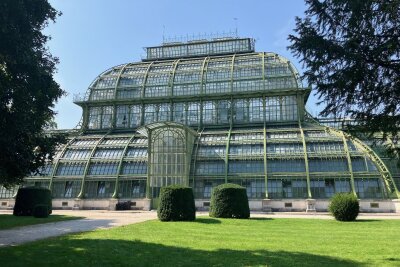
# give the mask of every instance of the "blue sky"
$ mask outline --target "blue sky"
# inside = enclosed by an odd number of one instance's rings
[[[44,31],[53,37],[48,44],[51,53],[59,58],[58,73],[54,76],[68,95],[59,100],[55,107],[57,112],[56,121],[60,129],[73,128],[78,122],[81,116],[81,108],[72,103],[73,94],[84,93],[95,77],[108,68],[124,63],[139,61],[144,53],[143,47],[159,45],[163,39],[163,32],[166,37],[182,36],[203,33],[212,33],[234,31],[237,24],[239,36],[244,37],[252,37],[256,39],[256,50],[275,52],[291,60],[301,73],[301,65],[286,48],[289,43],[286,38],[292,32],[295,25],[295,16],[302,16],[306,7],[303,0],[250,0],[236,1],[232,0],[172,1],[158,0],[146,1],[124,0],[50,0],[51,5],[64,14]],[[315,98],[311,97],[308,102],[308,107],[315,113]]]

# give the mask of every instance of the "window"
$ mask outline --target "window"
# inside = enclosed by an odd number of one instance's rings
[[[171,112],[170,109],[171,107],[169,103],[163,103],[159,105],[158,120],[159,121],[170,121],[170,116]]]
[[[203,102],[203,124],[214,124],[217,122],[216,115],[216,107],[214,102],[208,101],[207,102]]]
[[[206,83],[205,86],[205,93],[208,94],[218,94],[223,93],[230,92],[231,87],[231,83],[229,82],[214,82],[212,83]]]
[[[17,193],[18,189],[17,187],[9,188],[11,189],[6,189],[5,187],[1,186],[0,187],[0,199],[11,198]]]
[[[114,193],[115,182],[105,181],[89,181],[85,182],[85,197],[88,198],[108,198],[112,197],[113,191]]]
[[[213,188],[226,182],[225,181],[224,179],[207,179],[199,178],[195,180],[195,183],[193,187],[195,198],[203,198],[207,199],[211,197],[212,188]]]
[[[106,106],[102,107],[102,127],[100,128],[111,128],[112,126],[113,108],[112,106]]]
[[[146,180],[131,180],[125,181],[125,180],[119,182],[119,194],[118,194],[120,198],[143,198],[145,197],[146,189]]]
[[[367,171],[367,169],[366,162],[364,158],[352,158],[351,160],[352,164],[352,168],[353,172],[363,172]]]
[[[264,120],[263,111],[263,99],[259,98],[254,98],[249,100],[249,118],[250,122],[261,122]]]
[[[136,148],[129,148],[127,151],[126,157],[147,157],[147,148],[140,148],[134,147]]]
[[[80,191],[81,187],[81,182],[79,181],[54,181],[52,185],[52,197],[55,198],[76,198],[78,195]]]
[[[132,105],[130,108],[130,120],[129,118],[130,123],[130,127],[133,128],[140,126],[141,122],[141,116],[142,112],[141,107],[140,105]]]
[[[122,173],[123,175],[132,174],[146,174],[147,172],[147,166],[146,162],[124,162],[122,168]]]
[[[281,155],[288,154],[301,153],[301,156],[303,156],[303,144],[301,143],[268,143],[267,141],[267,153],[273,156],[273,154],[283,154]]]
[[[197,162],[196,163],[196,172],[194,172],[198,175],[213,174],[224,174],[225,172],[225,162],[223,161],[215,161],[217,160],[213,161]]]
[[[245,179],[230,179],[229,178],[228,183],[232,183],[240,185],[246,188],[246,190],[248,198],[252,199],[259,198],[265,198],[265,180],[263,179],[257,179],[247,178]]]
[[[234,121],[239,123],[248,122],[249,118],[249,112],[248,108],[247,101],[243,99],[239,99],[234,101]]]
[[[127,143],[129,139],[130,138],[125,138],[121,137],[123,138],[106,138],[102,140],[101,145],[123,145],[127,144]]]
[[[196,83],[194,84],[174,84],[173,89],[174,95],[177,96],[192,95],[196,95],[200,94],[200,83]]]
[[[98,141],[100,139],[96,139],[92,138],[93,139],[80,139],[73,141],[74,142],[70,145],[77,146],[91,146],[95,145]]]
[[[129,106],[125,105],[123,106],[117,106],[116,125],[116,127],[121,128],[127,128],[129,125]]]
[[[108,149],[98,148],[95,152],[93,157],[102,158],[107,158],[105,159],[112,158],[120,158],[122,157],[123,149]]]
[[[170,94],[170,88],[167,86],[152,86],[150,87],[146,87],[145,90],[146,97],[159,97],[166,96]]]
[[[271,159],[267,161],[267,165],[268,173],[283,172],[305,172],[305,166],[304,159],[299,160],[293,159],[288,160],[284,159]]]
[[[184,124],[186,124],[186,114],[185,103],[174,103],[173,112],[173,121]]]
[[[234,155],[252,155],[254,156],[259,155],[263,155],[264,148],[262,144],[246,144],[244,145],[230,145],[229,150],[229,154]]]
[[[112,124],[113,111],[113,107],[111,106],[104,106],[102,107],[90,107],[89,110],[89,123],[88,125],[89,129],[111,128]]]
[[[100,129],[101,127],[101,107],[90,107],[89,110],[89,121],[88,128],[91,129]]]
[[[91,163],[90,167],[89,165],[89,170],[88,174],[91,175],[117,175],[118,163]]]
[[[262,161],[229,161],[228,168],[230,169],[228,170],[230,174],[241,173],[264,173],[264,162]]]
[[[80,176],[84,174],[85,164],[83,163],[78,163],[74,164],[68,163],[60,163],[57,170],[56,175],[57,176]]]
[[[361,198],[383,198],[383,188],[380,183],[379,179],[372,179],[374,178],[366,179],[359,179],[359,178],[354,180],[355,184],[355,189],[358,197]]]
[[[310,159],[308,160],[309,164],[309,171],[312,172],[339,172],[348,171],[348,164],[346,159]]]
[[[144,75],[140,75],[140,76],[125,76],[120,77],[119,83],[119,87],[129,87],[138,86],[142,86],[144,79]]]
[[[63,157],[63,158],[68,159],[86,159],[90,157],[91,151],[90,149],[67,149],[64,154]]]
[[[195,102],[190,102],[188,103],[187,120],[187,124],[190,125],[195,125],[199,123],[199,118],[200,118],[199,114],[200,110],[200,106],[199,103]]]
[[[200,146],[198,150],[198,154],[199,156],[208,157],[218,157],[222,159],[224,157],[225,157],[226,146]]]
[[[96,88],[111,88],[115,87],[116,79],[116,77],[103,77],[98,80],[95,85]]]
[[[127,88],[125,89],[117,89],[117,99],[125,99],[140,98],[141,96],[141,88]]]
[[[230,102],[227,100],[221,100],[216,103],[217,105],[217,123],[220,124],[229,123],[231,115]]]
[[[149,124],[157,121],[157,105],[153,104],[149,104],[145,106],[144,122],[145,124]]]

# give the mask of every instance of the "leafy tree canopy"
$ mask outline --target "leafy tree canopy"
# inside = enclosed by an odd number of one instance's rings
[[[54,102],[65,93],[54,80],[53,76],[58,60],[50,54],[46,46],[49,36],[42,34],[42,30],[47,26],[49,21],[55,21],[56,17],[60,15],[46,0],[1,0],[0,5],[0,149],[0,184],[8,186],[22,182],[22,178],[28,174],[37,171],[54,153],[55,147],[64,140],[64,136],[45,134],[45,129],[51,126],[53,117],[55,113],[52,109]]]
[[[306,68],[304,76],[310,84],[314,85],[318,96],[326,105],[320,115],[325,116],[349,116],[355,118],[360,124],[358,129],[371,136],[377,133],[383,133],[385,140],[388,136],[393,140],[398,140],[400,120],[400,0],[306,0],[307,9],[304,18],[296,18],[296,34],[288,36],[291,43],[289,49],[299,58]]]

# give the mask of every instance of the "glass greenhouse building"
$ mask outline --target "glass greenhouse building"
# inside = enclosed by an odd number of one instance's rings
[[[68,208],[113,208],[118,201],[130,200],[136,208],[148,209],[156,208],[161,187],[172,184],[180,184],[193,187],[197,208],[207,208],[213,187],[225,183],[236,183],[246,188],[252,210],[325,210],[330,197],[336,192],[353,192],[361,201],[361,207],[365,210],[399,211],[400,170],[389,160],[381,157],[364,142],[350,136],[336,127],[331,127],[311,117],[304,108],[311,90],[310,86],[304,87],[295,68],[288,60],[277,54],[268,52],[256,52],[253,38],[234,38],[195,40],[183,43],[165,43],[160,46],[146,48],[147,56],[142,61],[115,66],[102,73],[93,81],[84,95],[75,96],[74,103],[82,107],[83,113],[79,128],[69,131],[69,142],[59,149],[53,162],[43,170],[42,174],[26,178],[26,185],[42,186],[52,190],[54,206]],[[0,192],[0,198],[10,200],[15,192],[3,188]]]

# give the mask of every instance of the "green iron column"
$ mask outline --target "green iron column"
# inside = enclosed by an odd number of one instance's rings
[[[267,150],[266,125],[265,121],[264,120],[263,135],[264,139],[263,142],[264,154],[263,152],[264,162],[264,172],[265,190],[265,198],[268,199],[268,178],[267,161]]]
[[[141,94],[141,99],[143,100],[145,98],[146,82],[147,84],[148,75],[152,66],[154,63],[154,61],[150,63],[147,68],[146,71],[143,81],[142,89]],[[141,106],[141,120],[140,125],[144,125],[145,123],[144,116],[145,118],[145,105],[142,101]]]
[[[177,67],[180,60],[179,58],[178,60],[174,61],[173,66],[173,70],[170,76],[169,81],[169,85],[171,89],[170,90],[170,97],[173,97],[174,95],[174,80],[176,72]]]
[[[151,195],[150,183],[151,175],[151,155],[152,151],[151,146],[152,141],[151,136],[151,131],[148,131],[148,151],[147,168],[147,172],[146,189],[146,197],[147,199],[151,199],[152,198]]]
[[[204,129],[204,127],[200,132],[198,136],[197,135],[197,140],[196,149],[194,153],[193,169],[192,174],[193,172],[192,178],[193,186],[195,183],[195,175],[197,159],[198,151],[199,146],[200,142]]]
[[[234,64],[236,55],[235,53],[232,57],[231,64],[231,68],[230,72],[231,70],[230,79],[230,92],[232,95],[233,91],[233,80]]]
[[[226,144],[225,159],[225,182],[226,184],[228,179],[229,165],[229,150],[231,135],[232,128],[231,126],[228,132]]]
[[[310,174],[308,160],[307,150],[305,138],[304,132],[302,128],[300,118],[298,122],[302,141],[304,157],[306,174],[307,184],[307,197],[311,199],[312,197],[310,181]]]
[[[357,195],[355,187],[354,177],[352,167],[352,163],[349,149],[348,147],[346,138],[343,132],[341,134],[342,140],[344,147],[345,153],[346,151],[346,156],[348,165],[348,169],[350,173],[351,188],[354,195],[357,197]]]
[[[200,95],[202,96],[204,93],[204,80],[205,72],[207,71],[208,61],[209,61],[209,57],[205,57],[202,64],[201,71],[201,76],[200,83],[201,81],[200,90]]]

